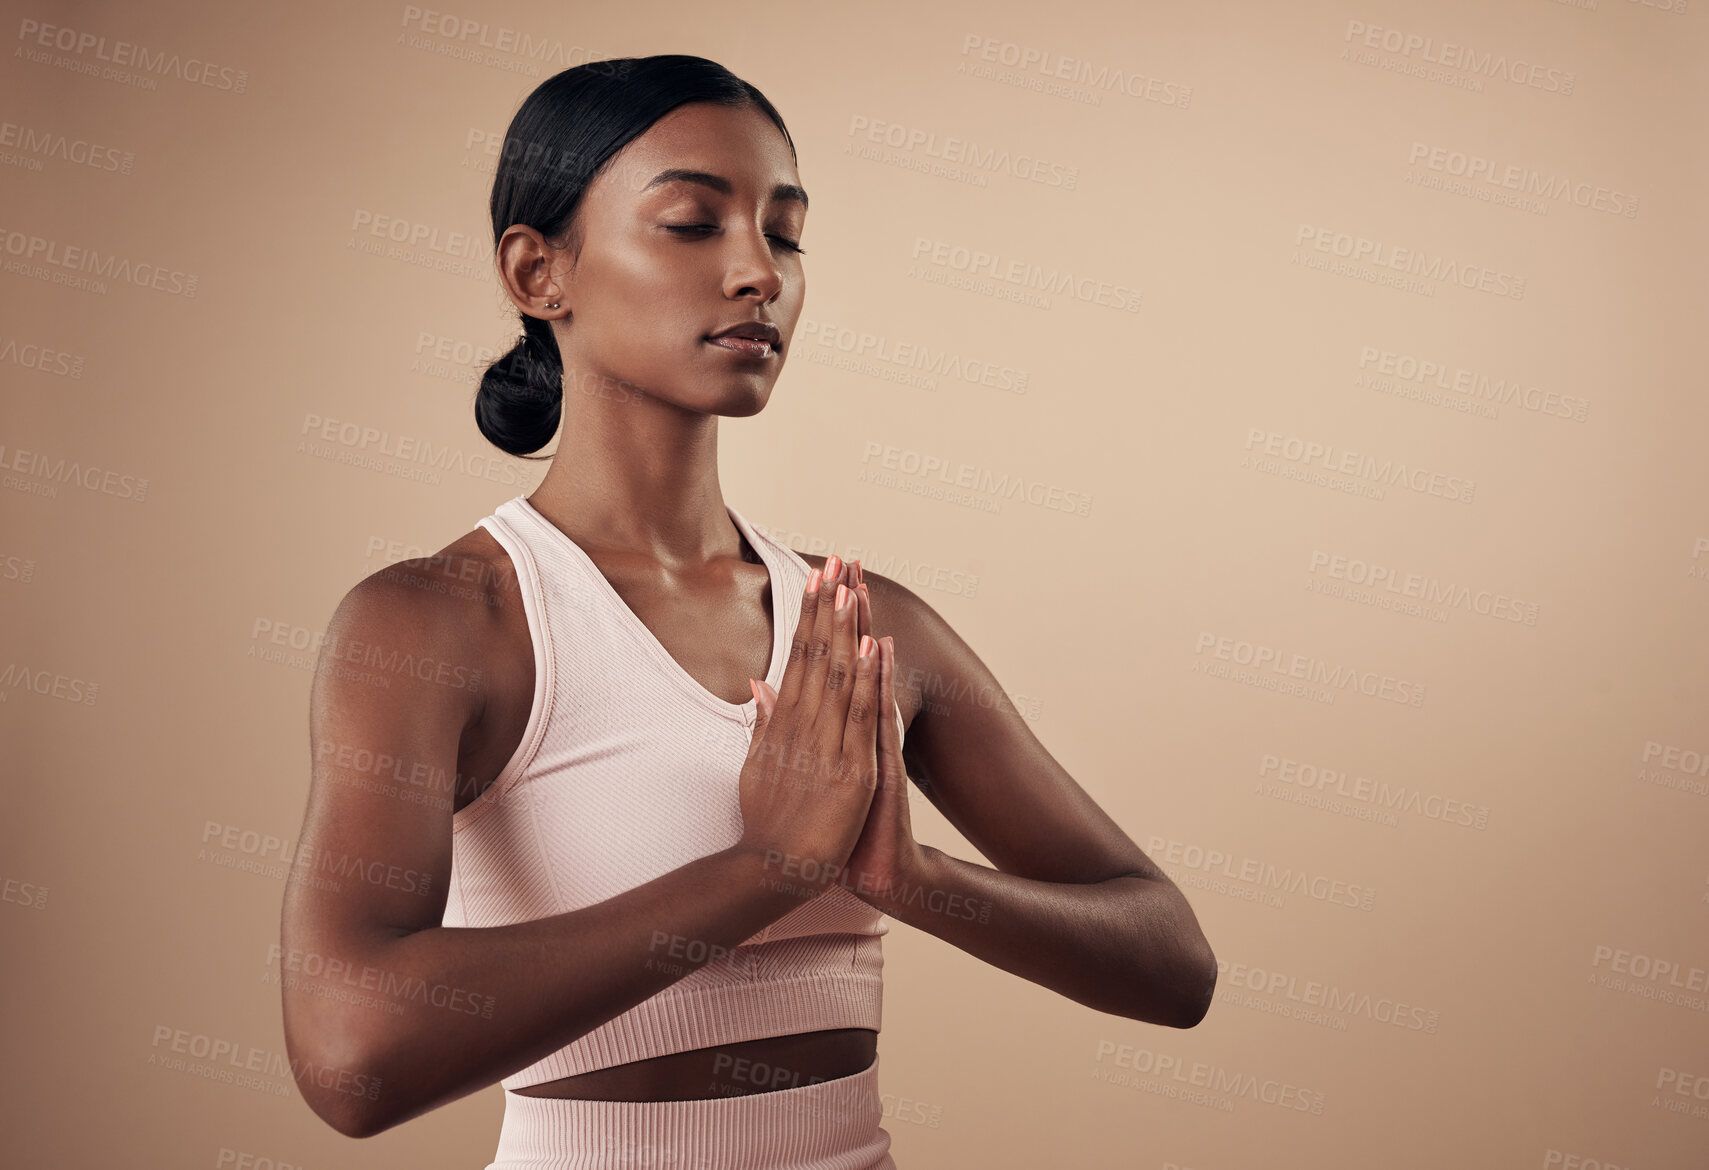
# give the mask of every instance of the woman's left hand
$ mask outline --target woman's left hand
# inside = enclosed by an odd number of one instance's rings
[[[904,896],[909,883],[915,881],[924,861],[922,849],[913,836],[909,811],[909,781],[902,758],[900,711],[894,693],[894,637],[878,638],[880,719],[877,731],[877,766],[876,787],[863,829],[847,861],[841,883],[848,891],[882,910],[888,897]],[[870,608],[866,585],[862,582],[856,587],[860,631],[870,633]]]

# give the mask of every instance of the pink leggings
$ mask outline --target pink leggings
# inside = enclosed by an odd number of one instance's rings
[[[485,1170],[696,1170],[893,1170],[890,1134],[881,1127],[882,1106],[877,1089],[878,1060],[865,1070],[849,1076],[788,1089],[734,1096],[676,1101],[640,1102],[539,1098],[506,1091],[504,1115],[495,1158]]]

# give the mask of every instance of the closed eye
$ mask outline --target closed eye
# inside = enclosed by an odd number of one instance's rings
[[[664,225],[670,231],[683,233],[717,231],[717,225]],[[805,255],[805,250],[796,242],[781,236],[771,235],[767,237],[773,239],[796,254]]]

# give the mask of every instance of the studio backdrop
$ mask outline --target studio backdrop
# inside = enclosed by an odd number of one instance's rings
[[[523,97],[551,74],[593,59],[672,52],[708,56],[765,91],[791,127],[811,205],[806,305],[775,393],[761,415],[719,423],[726,500],[798,552],[838,554],[910,586],[969,642],[1046,748],[1187,894],[1220,963],[1210,1015],[1187,1031],[1100,1014],[898,923],[886,937],[881,1096],[898,1166],[1238,1170],[1478,1167],[1681,1170],[1709,1165],[1709,408],[1702,370],[1709,8],[1698,0],[1353,0],[1195,5],[914,3],[710,9],[686,4],[62,3],[8,0],[0,91],[0,701],[8,814],[0,821],[1,1161],[10,1166],[261,1170],[484,1166],[503,1111],[497,1084],[363,1142],[335,1133],[301,1099],[283,1044],[279,915],[309,789],[308,699],[327,622],[346,590],[386,566],[443,548],[544,471],[483,441],[470,406],[481,370],[516,341],[516,313],[495,277],[487,202],[505,127]],[[966,861],[985,861],[917,791],[910,812],[918,838]]]

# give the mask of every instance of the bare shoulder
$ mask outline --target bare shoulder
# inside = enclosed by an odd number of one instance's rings
[[[456,675],[459,688],[472,697],[490,693],[490,682],[502,681],[519,645],[528,654],[528,632],[515,570],[506,551],[485,529],[476,528],[431,555],[398,561],[367,575],[346,593],[329,624],[325,643],[340,658],[404,669],[425,680],[432,676]],[[471,721],[479,712],[480,702],[470,709]]]

